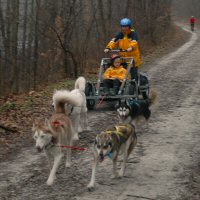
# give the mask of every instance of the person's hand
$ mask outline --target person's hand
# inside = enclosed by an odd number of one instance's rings
[[[109,49],[107,47],[105,50],[104,48],[104,53],[108,53],[109,51]]]
[[[133,47],[129,47],[127,50],[127,52],[131,52],[133,49]]]

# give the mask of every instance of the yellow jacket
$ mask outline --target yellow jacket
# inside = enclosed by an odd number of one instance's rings
[[[111,67],[108,68],[104,73],[104,79],[119,79],[121,81],[125,78],[126,72],[127,70],[122,66],[121,66],[117,68],[111,66]]]
[[[116,35],[116,37],[111,40],[106,47],[106,48],[111,49],[119,49],[126,50],[130,47],[134,48],[133,49],[133,51],[129,52],[120,52],[120,56],[123,57],[134,57],[135,62],[135,66],[138,67],[141,65],[141,57],[139,48],[138,43],[133,37],[133,32],[132,30],[129,34],[125,35],[121,32],[120,33]]]

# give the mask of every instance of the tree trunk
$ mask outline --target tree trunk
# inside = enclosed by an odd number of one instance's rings
[[[12,13],[13,11],[12,20],[13,20],[12,27],[12,34],[11,32],[12,38],[12,44],[11,42],[12,48],[12,67],[15,68],[11,71],[13,71],[12,77],[12,83],[11,87],[12,87],[14,92],[18,92],[19,86],[19,76],[20,70],[19,72],[18,57],[18,34],[19,16],[19,0],[12,0]]]
[[[37,84],[37,75],[38,59],[38,36],[39,22],[39,18],[40,4],[40,0],[36,0],[36,9],[35,7],[36,11],[35,22],[34,30],[35,28],[34,33],[34,48],[33,55],[34,59],[33,66],[33,87],[35,91]]]
[[[27,19],[28,15],[27,17],[28,9],[28,1],[26,0],[24,3],[24,8],[23,25],[23,34],[22,49],[22,53],[21,58],[22,58],[20,70],[21,71],[20,78],[21,82],[20,86],[21,86],[23,92],[23,89],[27,90],[27,83],[26,79],[28,78],[26,78],[27,72],[27,66],[28,68],[27,64],[26,60],[27,60],[26,54],[27,48],[27,24],[28,20]]]

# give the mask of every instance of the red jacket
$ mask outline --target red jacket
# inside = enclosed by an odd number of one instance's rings
[[[190,19],[190,23],[195,23],[196,21],[196,19],[192,17]]]

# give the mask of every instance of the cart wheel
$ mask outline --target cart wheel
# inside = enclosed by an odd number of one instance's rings
[[[142,91],[142,96],[144,100],[149,98],[149,89],[147,90],[143,92]]]
[[[95,89],[93,85],[91,84],[93,83],[87,82],[86,84],[85,93],[86,97],[94,96],[95,92]],[[96,104],[96,101],[93,99],[87,99],[87,107],[89,110],[93,110]]]
[[[135,84],[131,83],[129,85],[129,95],[134,95],[136,93],[136,89]]]

